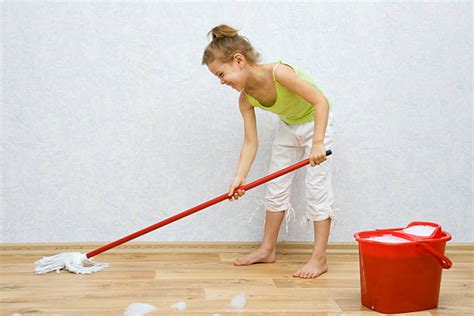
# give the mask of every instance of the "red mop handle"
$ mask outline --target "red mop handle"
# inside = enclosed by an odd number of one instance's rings
[[[87,258],[91,258],[106,251],[143,235],[185,217],[230,198],[228,193],[226,193],[199,205],[168,218],[155,224],[129,235],[118,240],[101,247],[86,254]],[[290,166],[249,183],[234,190],[248,190],[286,174],[309,164],[309,159],[306,159]],[[326,157],[332,154],[331,150],[327,150]]]

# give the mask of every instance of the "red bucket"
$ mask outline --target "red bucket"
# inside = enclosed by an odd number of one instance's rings
[[[453,264],[444,254],[446,242],[450,240],[451,236],[448,232],[442,231],[439,225],[426,222],[412,222],[405,228],[398,228],[360,232],[354,235],[359,245],[361,296],[362,305],[382,313],[397,313],[410,312],[436,308],[438,304],[442,269],[449,269]],[[433,227],[431,234],[417,235],[413,233],[414,226]]]

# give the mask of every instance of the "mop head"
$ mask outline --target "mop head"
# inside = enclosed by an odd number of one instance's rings
[[[52,271],[55,271],[59,273],[59,270],[64,269],[77,274],[89,274],[100,271],[108,267],[108,264],[104,263],[99,263],[92,260],[88,259],[86,255],[78,252],[67,252],[56,255],[48,257],[43,257],[42,259],[35,261],[35,274],[45,274]]]

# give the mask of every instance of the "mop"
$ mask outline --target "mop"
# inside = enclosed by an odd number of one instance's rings
[[[77,252],[68,252],[40,259],[35,262],[35,268],[34,272],[37,274],[45,274],[52,271],[60,272],[59,270],[64,269],[77,274],[89,274],[100,271],[108,267],[108,264],[96,262],[90,259],[104,252],[159,228],[211,206],[218,203],[229,199],[228,192],[217,197],[192,208],[175,215],[120,239],[105,245],[97,249],[84,254]],[[243,190],[247,191],[255,187],[272,180],[309,164],[309,159],[305,159],[288,167],[270,174],[238,188],[235,190]],[[326,157],[332,154],[331,150],[327,150]]]

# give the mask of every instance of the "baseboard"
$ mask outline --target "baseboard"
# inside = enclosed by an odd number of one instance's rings
[[[130,242],[113,249],[114,253],[131,252],[194,252],[215,253],[246,252],[259,246],[258,242]],[[40,253],[46,251],[53,251],[57,252],[70,251],[86,252],[95,249],[104,245],[106,243],[91,242],[79,243],[76,242],[72,243],[0,243],[0,254],[6,254],[23,251],[28,251],[32,253]],[[279,253],[304,253],[311,252],[313,244],[308,242],[278,242],[277,247]],[[358,244],[354,242],[352,243],[328,243],[328,253],[358,253]],[[455,253],[474,253],[474,243],[448,243],[446,246],[446,252]]]

